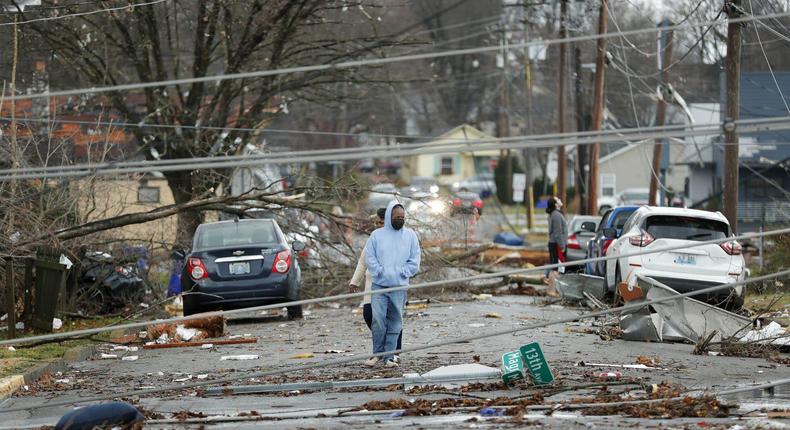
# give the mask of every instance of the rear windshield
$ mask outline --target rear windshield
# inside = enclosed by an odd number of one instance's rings
[[[276,231],[272,222],[231,222],[204,226],[198,231],[195,243],[195,249],[201,249],[240,246],[266,243],[268,244],[278,242]]]
[[[646,228],[647,232],[657,239],[661,238],[700,241],[720,239],[726,238],[729,230],[727,224],[719,221],[697,218],[673,216],[652,216],[647,219],[646,224]]]
[[[623,210],[625,211],[620,211],[616,214],[613,222],[611,227],[618,229],[622,229],[626,223],[628,219],[633,213],[635,211],[631,211]]]

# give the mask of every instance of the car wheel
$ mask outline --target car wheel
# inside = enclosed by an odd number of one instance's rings
[[[289,320],[300,319],[304,318],[303,317],[303,312],[302,307],[303,306],[300,305],[296,306],[291,306],[287,307],[287,316]]]

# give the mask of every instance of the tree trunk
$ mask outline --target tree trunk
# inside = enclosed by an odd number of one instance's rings
[[[202,214],[200,210],[194,209],[180,211],[177,215],[176,245],[182,247],[190,247],[195,230],[202,221]],[[199,197],[195,195],[195,188],[193,185],[191,172],[185,171],[179,172],[166,172],[165,176],[171,189],[176,204],[182,204]]]

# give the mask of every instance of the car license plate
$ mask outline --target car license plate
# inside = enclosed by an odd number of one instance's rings
[[[250,273],[250,266],[249,262],[237,262],[229,264],[229,271],[231,275],[239,275],[246,274]]]
[[[674,261],[676,264],[683,265],[696,265],[696,258],[694,255],[680,254],[678,254]]]

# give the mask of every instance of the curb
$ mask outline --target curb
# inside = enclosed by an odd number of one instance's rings
[[[48,374],[53,374],[66,371],[69,363],[83,361],[94,355],[98,352],[98,344],[84,346],[71,348],[64,353],[62,357],[53,361],[37,365],[21,374],[13,375],[4,378],[0,378],[0,400],[8,398],[24,386],[37,381],[44,376]],[[111,336],[115,333],[116,332],[111,332]]]

